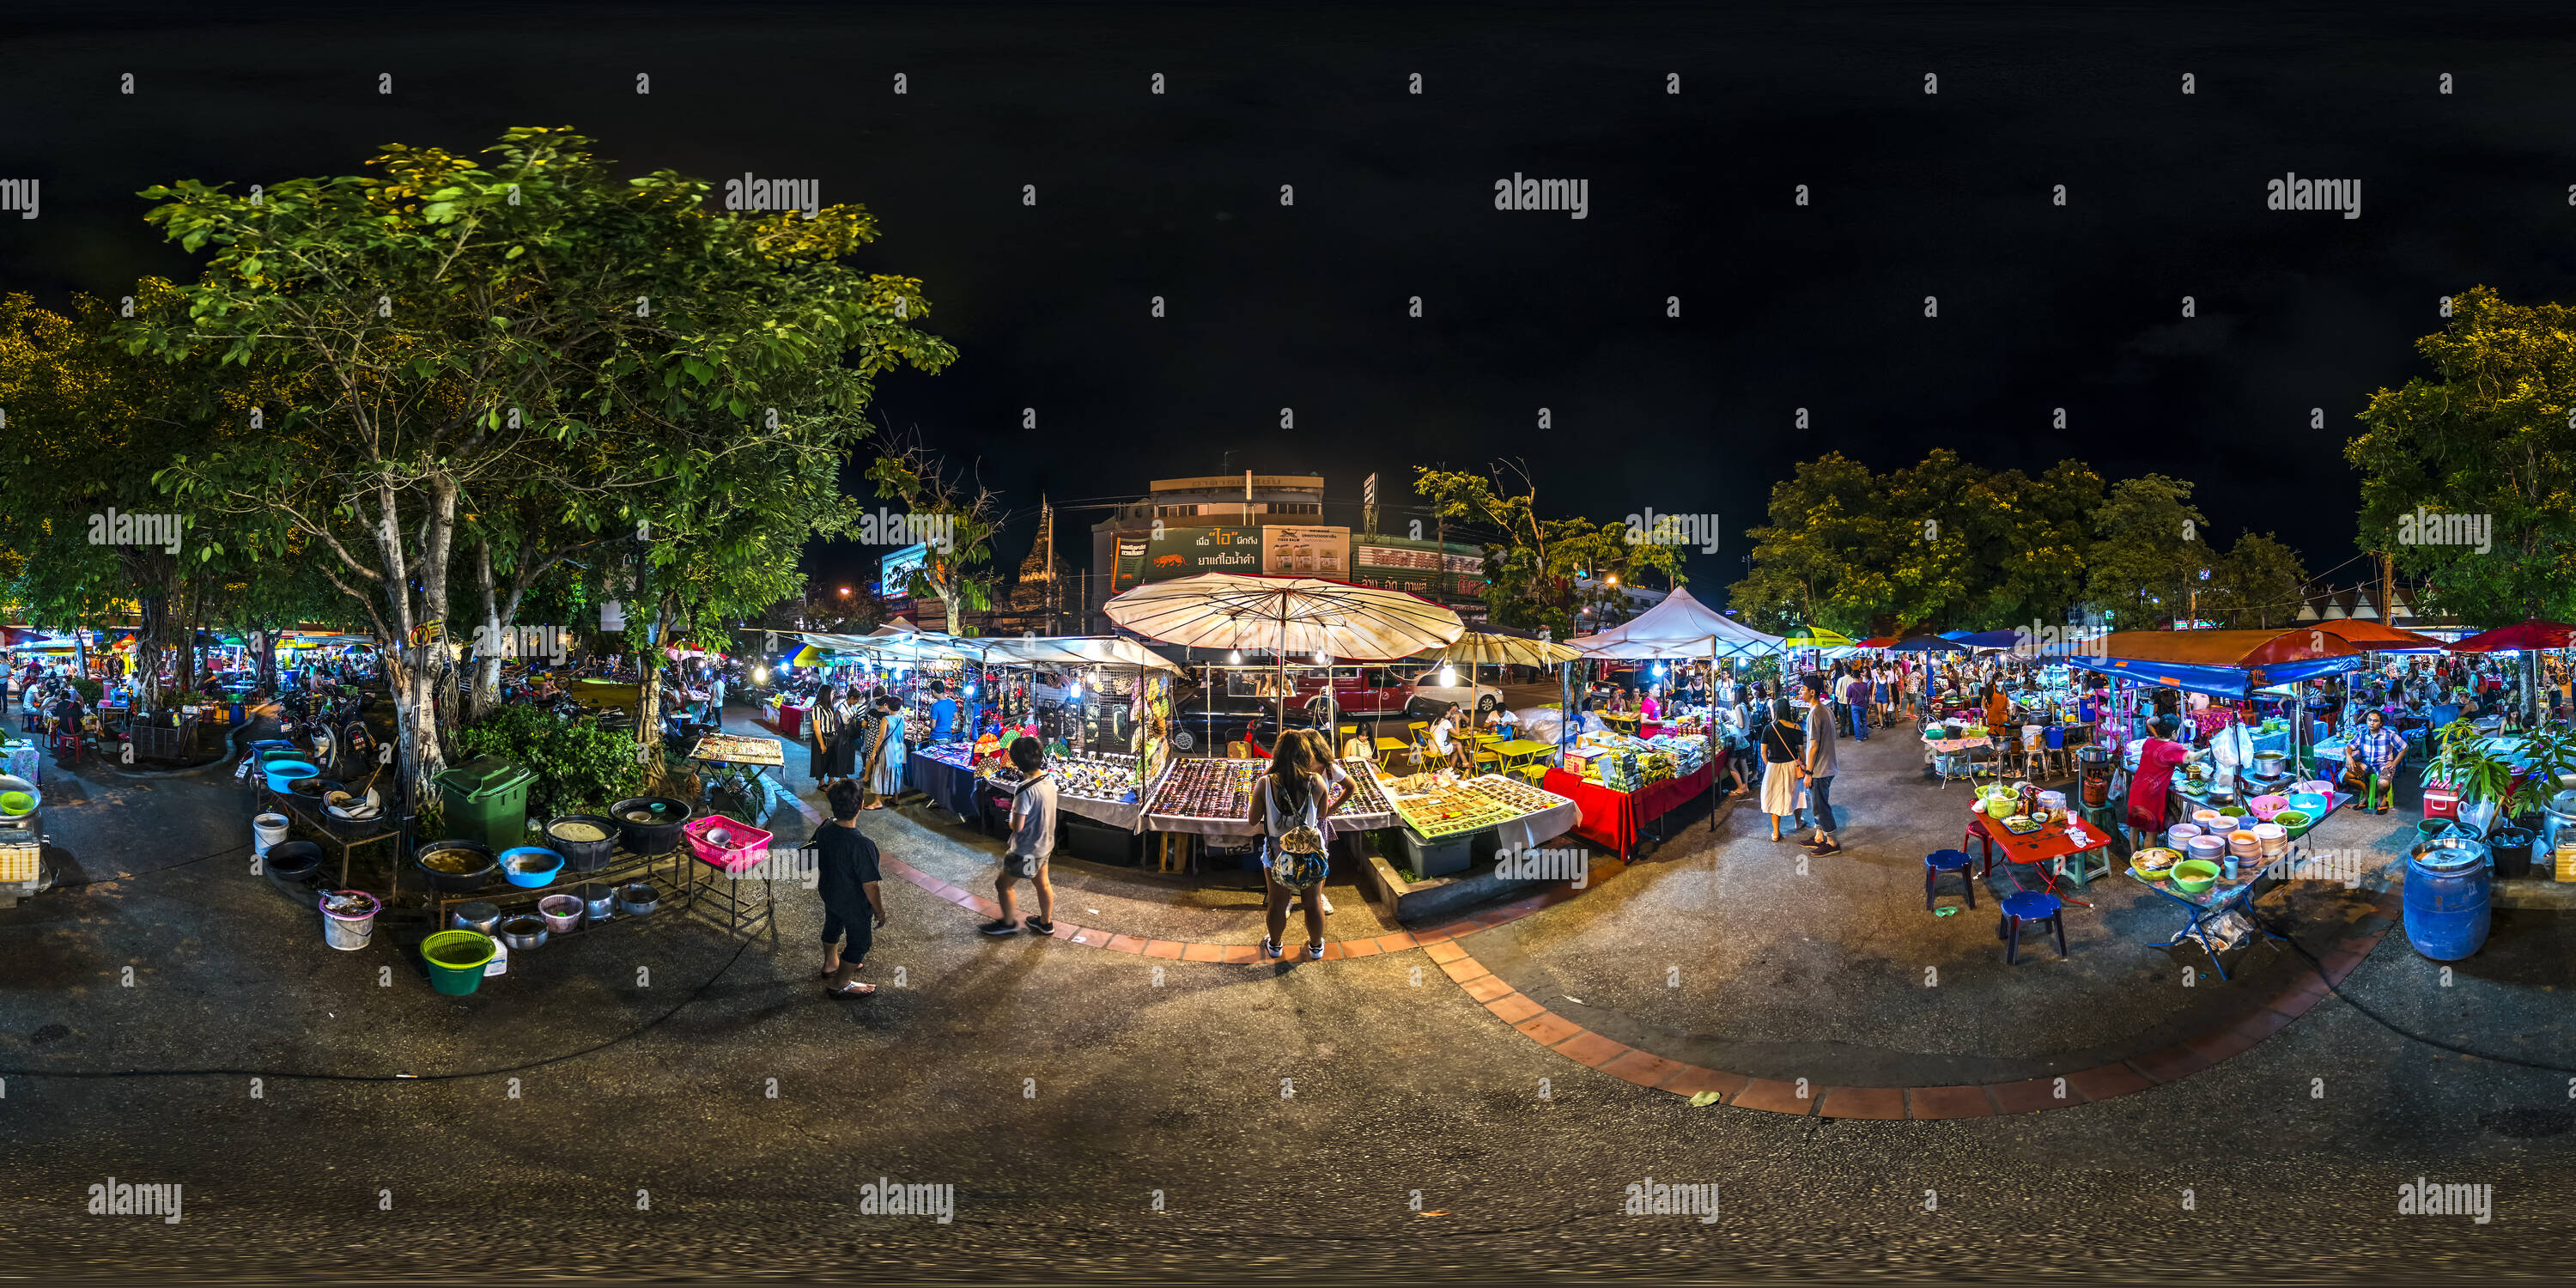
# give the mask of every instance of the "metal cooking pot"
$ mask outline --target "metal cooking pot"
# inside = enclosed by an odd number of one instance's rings
[[[501,910],[491,902],[478,900],[456,906],[451,912],[451,929],[471,929],[488,935],[493,933],[501,920]]]
[[[2427,868],[2438,869],[2465,868],[2474,865],[2492,866],[2492,854],[2486,842],[2478,836],[2452,831],[2419,842],[2412,847],[2410,853],[2415,862]]]
[[[618,887],[616,897],[620,914],[630,916],[641,916],[651,913],[658,905],[658,891],[651,884],[643,882],[634,882]]]
[[[609,919],[615,914],[617,901],[614,887],[598,883],[588,883],[577,888],[576,893],[584,905],[584,914],[594,922]]]
[[[511,949],[521,951],[537,949],[546,942],[548,935],[546,923],[541,917],[527,914],[518,914],[501,921],[497,927],[499,936]]]

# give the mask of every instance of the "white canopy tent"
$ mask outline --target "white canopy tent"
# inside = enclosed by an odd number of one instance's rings
[[[1594,657],[1627,660],[1709,660],[1713,671],[1720,656],[1771,656],[1784,651],[1783,638],[1762,633],[1704,606],[1684,588],[1676,587],[1659,603],[1631,621],[1596,634],[1572,638],[1567,642]],[[1716,826],[1717,776],[1714,768],[1724,760],[1712,716],[1707,733],[1710,741],[1710,829]],[[1569,717],[1561,729],[1574,729],[1570,667],[1565,684],[1564,709]],[[1560,731],[1560,765],[1569,734]]]
[[[1107,636],[1076,636],[1068,637],[1005,637],[973,641],[984,645],[983,660],[989,664],[1078,665],[1130,666],[1180,674],[1183,668],[1134,640]]]
[[[1595,658],[1695,660],[1717,656],[1766,656],[1782,651],[1782,638],[1762,633],[1703,605],[1684,588],[1676,588],[1656,605],[1629,622],[1592,635],[1574,637],[1566,642]]]

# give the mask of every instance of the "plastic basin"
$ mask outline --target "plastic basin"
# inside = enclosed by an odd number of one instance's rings
[[[2190,859],[2174,865],[2169,881],[2170,886],[2187,893],[2199,893],[2207,890],[2215,883],[2220,874],[2219,866],[2206,860]]]
[[[462,995],[475,993],[489,963],[496,954],[496,945],[491,937],[474,930],[453,929],[434,933],[422,941],[421,950],[432,987],[441,994]]]
[[[563,855],[544,847],[515,847],[502,851],[498,857],[501,870],[511,885],[524,888],[536,888],[551,884],[562,871],[566,861]]]
[[[292,759],[277,759],[264,762],[263,767],[267,785],[271,791],[281,794],[292,794],[292,784],[299,780],[315,777],[318,771],[317,767],[308,761]]]

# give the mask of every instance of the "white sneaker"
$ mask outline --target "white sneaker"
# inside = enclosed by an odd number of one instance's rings
[[[1328,916],[1334,914],[1334,908],[1328,896],[1324,895],[1319,891],[1316,897],[1323,913]]]

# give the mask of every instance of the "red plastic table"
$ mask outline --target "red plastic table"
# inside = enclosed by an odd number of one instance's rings
[[[2053,860],[2108,847],[2110,838],[2089,827],[2090,844],[2079,844],[2067,836],[2065,824],[2054,824],[2028,835],[2016,835],[1998,826],[1990,826],[1991,820],[1984,815],[1972,812],[1967,835],[1982,842],[1984,863],[1980,876],[1990,875],[1997,847],[2001,847],[2008,862],[2016,864],[2046,864]],[[2066,902],[2089,908],[2092,904],[2057,894],[2055,873],[2043,866],[2042,870],[2047,891]]]

